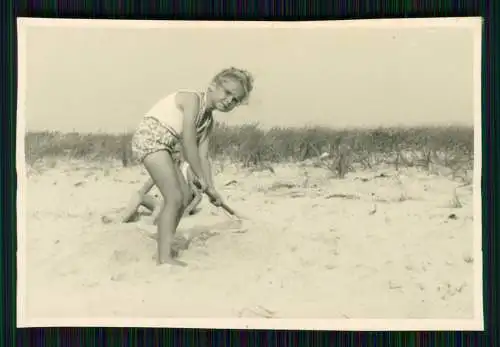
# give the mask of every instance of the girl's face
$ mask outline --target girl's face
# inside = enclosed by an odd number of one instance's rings
[[[223,112],[229,112],[239,105],[243,99],[246,95],[245,91],[243,87],[239,81],[234,79],[228,78],[222,78],[219,82],[215,84],[215,87],[212,92],[212,99],[215,107],[218,111]]]

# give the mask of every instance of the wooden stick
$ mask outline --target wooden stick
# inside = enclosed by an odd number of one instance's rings
[[[239,214],[224,202],[222,202],[220,206],[221,207],[231,215],[243,219]],[[207,192],[206,191],[206,195],[210,197],[211,199],[215,199]]]
[[[244,217],[239,214],[229,206],[225,203],[223,201],[220,207],[221,207],[227,212],[231,215],[237,217],[241,219],[245,219]],[[198,181],[194,181],[193,183],[197,188],[201,190],[201,186]],[[213,196],[211,196],[209,192],[205,192],[205,193],[210,199],[215,200]]]

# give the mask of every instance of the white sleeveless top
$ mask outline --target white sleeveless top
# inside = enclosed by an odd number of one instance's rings
[[[184,115],[182,111],[177,107],[175,98],[178,92],[192,92],[198,95],[200,103],[199,112],[195,119],[198,143],[212,129],[213,123],[213,118],[211,114],[205,115],[206,107],[206,92],[203,96],[199,92],[187,90],[180,90],[167,96],[159,101],[146,113],[144,117],[156,118],[172,135],[178,139],[181,139],[183,134],[183,119]]]

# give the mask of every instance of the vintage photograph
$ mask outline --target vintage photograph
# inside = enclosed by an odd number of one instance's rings
[[[481,18],[447,18],[306,22],[215,22],[18,19],[18,109],[17,132],[18,212],[18,326],[128,326],[356,330],[482,330],[481,175]]]

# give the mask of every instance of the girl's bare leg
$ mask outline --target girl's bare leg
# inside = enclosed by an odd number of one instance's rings
[[[183,213],[184,216],[191,215],[192,215],[195,209],[200,203],[202,199],[202,195],[200,194],[196,191],[192,197],[191,201],[188,204]],[[153,224],[157,224],[158,220],[158,217],[164,204],[165,203],[161,202],[156,205],[156,206],[153,211],[151,217],[150,217]]]
[[[193,183],[195,178],[192,171],[190,167],[188,167],[186,174],[188,192],[189,200],[186,209],[184,213],[186,215],[191,215],[195,209],[200,203],[202,199],[202,195],[198,190],[194,183]]]
[[[156,225],[155,219],[156,219],[161,211],[161,209],[163,206],[162,200],[147,194],[142,197],[141,205],[147,209],[151,212],[151,215],[147,217],[144,217],[146,223],[148,223],[152,225]]]
[[[147,194],[142,197],[141,205],[145,207],[152,212],[156,210],[159,204],[156,198]]]
[[[193,197],[192,191],[189,185],[181,171],[180,166],[177,167],[177,172],[178,178],[181,183],[181,187],[183,196],[183,204],[184,206],[183,215],[186,215],[187,210],[191,204]]]
[[[197,190],[193,189],[193,194],[191,202],[189,203],[184,212],[184,215],[190,215],[194,212],[195,208],[199,205],[202,199],[202,196]]]
[[[168,264],[180,266],[186,266],[187,264],[178,260],[174,259],[172,252],[173,239],[178,225],[184,209],[183,200],[183,194],[181,186],[182,182],[179,182],[177,171],[177,167],[168,151],[159,151],[150,154],[145,158],[143,162],[150,175],[159,189],[163,197],[164,205],[158,217],[158,245],[157,264]]]
[[[159,204],[158,203],[152,213],[151,217],[154,224],[157,224],[158,222],[158,218],[165,204],[163,199]]]
[[[143,202],[144,196],[151,190],[154,185],[154,182],[152,178],[149,178],[147,182],[145,182],[138,192],[134,193],[128,204],[123,212],[119,218],[120,222],[125,223],[129,222],[137,211],[139,207]]]
[[[182,190],[183,201],[183,205],[185,206],[189,206],[190,204],[190,200],[189,198],[191,194],[190,191],[189,187],[183,176],[179,166],[176,166],[176,169],[177,177],[179,181],[181,190]],[[162,201],[156,207],[153,212],[151,217],[153,221],[154,224],[157,224],[159,215],[165,203],[166,202]],[[182,214],[185,215],[185,213]],[[201,196],[200,199],[201,201]],[[180,222],[180,217],[179,220]]]

